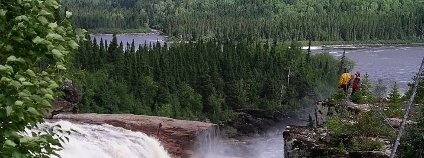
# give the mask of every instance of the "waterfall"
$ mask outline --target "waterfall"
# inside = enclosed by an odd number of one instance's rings
[[[59,124],[63,130],[68,130],[72,129],[74,131],[68,137],[70,142],[63,144],[63,149],[57,153],[63,158],[94,158],[92,157],[101,158],[170,158],[167,152],[157,139],[150,137],[145,134],[140,132],[136,132],[105,124],[102,125],[92,124],[72,123],[70,122],[61,120],[56,122],[47,122],[41,125],[41,128],[46,127],[52,127]]]
[[[273,131],[270,130],[266,135],[262,136],[254,136],[248,137],[243,140],[239,140],[227,138],[224,136],[220,135],[220,130],[217,128],[210,128],[209,130],[198,136],[196,148],[194,150],[195,154],[190,158],[284,158],[284,141],[282,133],[283,127],[281,130]]]

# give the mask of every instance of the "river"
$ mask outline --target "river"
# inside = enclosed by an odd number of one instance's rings
[[[154,32],[152,33],[144,33],[124,34],[117,34],[116,36],[118,43],[122,42],[125,49],[127,45],[127,43],[130,44],[134,41],[134,43],[137,50],[139,45],[145,46],[143,45],[148,45],[152,45],[157,43],[158,41],[162,46],[166,40],[167,39],[158,32]],[[111,34],[91,34],[90,36],[93,41],[94,37],[98,43],[102,40],[107,41],[109,44],[111,40],[112,42],[113,35]]]
[[[368,73],[370,80],[374,83],[376,83],[378,79],[382,79],[389,88],[396,82],[398,85],[401,92],[407,91],[408,85],[412,80],[413,76],[417,73],[422,59],[424,56],[424,45],[415,44],[413,45],[395,45],[387,46],[383,45],[379,46],[336,46],[318,47],[314,47],[313,52],[328,52],[337,57],[341,57],[344,51],[346,52],[346,57],[355,62],[355,66],[352,72],[360,71],[363,79],[364,73]]]

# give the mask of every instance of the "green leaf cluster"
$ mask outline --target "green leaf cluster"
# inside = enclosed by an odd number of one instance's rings
[[[0,157],[48,157],[60,149],[60,140],[54,137],[55,133],[47,131],[43,132],[33,132],[29,135],[25,135],[23,131],[35,127],[37,123],[43,122],[43,117],[51,106],[52,101],[57,96],[54,92],[61,80],[61,74],[68,55],[75,50],[75,42],[76,38],[69,18],[63,19],[59,19],[52,14],[57,11],[60,6],[58,0],[9,0],[7,1],[0,1],[0,111]]]

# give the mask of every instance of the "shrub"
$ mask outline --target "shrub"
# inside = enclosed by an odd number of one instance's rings
[[[354,131],[353,131],[356,136],[363,136],[368,137],[379,136],[390,137],[388,138],[394,137],[395,133],[395,131],[388,125],[384,122],[382,118],[379,118],[375,113],[377,112],[372,111],[368,111],[361,114],[360,114],[356,124],[354,124]]]
[[[331,98],[333,98],[336,102],[337,100],[337,102],[342,100],[346,98],[346,93],[341,89],[339,89],[333,93]]]
[[[356,92],[352,95],[351,96],[351,100],[356,103],[364,103],[364,99],[363,94],[364,96],[364,91],[362,90],[360,90]]]
[[[384,145],[384,142],[380,140],[374,140],[371,138],[359,138],[354,140],[350,148],[351,151],[374,151],[383,149]]]
[[[387,87],[384,83],[382,79],[378,79],[377,84],[376,83],[375,87],[373,91],[373,94],[378,98],[376,99],[381,99],[386,97],[387,91],[386,92],[387,88]]]
[[[325,127],[331,132],[332,136],[337,137],[341,136],[344,131],[343,129],[344,123],[343,125],[342,119],[339,115],[336,115],[329,117],[325,123],[324,122],[324,127]]]
[[[238,132],[237,129],[234,128],[230,126],[224,126],[221,132],[224,133],[222,134],[228,137],[232,137],[236,136]]]

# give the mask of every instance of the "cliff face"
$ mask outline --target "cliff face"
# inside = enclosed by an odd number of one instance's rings
[[[117,127],[121,127],[129,130],[142,132],[154,137],[161,141],[167,151],[175,158],[186,158],[191,156],[195,148],[199,146],[196,141],[200,137],[211,137],[207,135],[217,128],[215,124],[195,121],[178,120],[164,117],[149,116],[126,114],[58,114],[53,116],[53,119],[62,119],[80,122],[91,123],[109,124]]]

